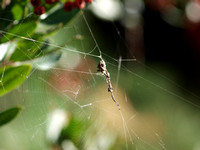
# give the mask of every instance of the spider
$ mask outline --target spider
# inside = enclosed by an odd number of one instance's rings
[[[111,94],[111,96],[113,100],[116,104],[119,110],[120,110],[120,106],[119,105],[115,99],[113,92],[113,87],[112,87],[110,75],[106,68],[106,64],[104,60],[102,59],[99,63],[97,67],[99,69],[96,71],[100,72],[103,76],[105,76],[106,81],[108,85],[108,92],[112,93]]]

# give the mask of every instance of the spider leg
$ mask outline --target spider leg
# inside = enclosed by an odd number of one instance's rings
[[[114,92],[111,92],[111,96],[113,100],[116,104],[119,110],[120,110],[120,107],[118,103],[115,99],[113,93]]]

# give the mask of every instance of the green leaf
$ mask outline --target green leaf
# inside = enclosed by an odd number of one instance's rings
[[[70,123],[63,129],[59,138],[59,142],[65,139],[69,139],[69,140],[73,141],[73,144],[74,142],[76,146],[80,146],[82,137],[84,136],[85,127],[87,126],[85,120],[83,120],[79,118],[72,117]]]
[[[19,23],[11,28],[11,29],[6,32],[3,31],[3,35],[4,34],[0,40],[1,44],[2,43],[6,42],[15,38],[30,38],[31,36],[34,32],[37,26],[36,21],[30,21],[28,22],[23,22]]]
[[[15,108],[11,108],[5,111],[0,113],[0,126],[1,126],[9,122],[15,118],[20,111],[22,109],[18,107],[13,107]]]
[[[40,48],[42,44],[41,43],[37,43],[37,44],[31,41],[24,41],[24,40],[19,42],[18,41],[17,46],[13,54],[11,55],[10,60],[13,61],[22,61],[29,60],[33,59],[37,57],[41,54],[42,54],[41,52],[41,48]]]
[[[71,20],[72,19],[77,15],[79,11],[78,9],[74,9],[74,10],[70,12],[66,12],[63,7],[61,7],[58,9],[53,13],[48,15],[48,17],[43,20],[41,20],[41,24],[42,23],[50,25],[54,25],[60,23],[65,23],[63,24],[70,22]]]
[[[12,9],[12,13],[14,17],[15,20],[20,20],[23,14],[23,11],[21,7],[19,7],[21,6],[17,4],[13,6]]]
[[[9,92],[17,87],[24,82],[27,77],[29,74],[31,70],[31,66],[29,65],[23,65],[19,66],[5,66],[1,68],[0,69],[0,96],[1,96]]]

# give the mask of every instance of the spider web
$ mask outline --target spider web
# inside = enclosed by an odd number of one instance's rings
[[[86,127],[86,134],[81,138],[86,142],[85,149],[110,149],[113,147],[121,149],[119,145],[123,145],[124,149],[148,150],[159,149],[163,150],[168,149],[175,149],[176,146],[185,141],[181,135],[189,134],[191,140],[187,146],[196,150],[199,148],[199,144],[197,132],[199,128],[198,123],[199,105],[191,101],[191,99],[200,99],[198,96],[178,84],[168,77],[139,61],[135,55],[131,56],[122,56],[123,50],[113,44],[107,45],[104,43],[112,43],[103,38],[106,34],[101,32],[90,18],[82,11],[79,16],[75,18],[70,26],[65,26],[56,33],[55,36],[48,39],[49,43],[44,41],[40,41],[14,34],[14,36],[32,42],[37,45],[42,43],[54,48],[59,48],[62,53],[61,57],[57,63],[49,66],[45,66],[49,59],[43,55],[38,61],[31,60],[34,67],[26,82],[18,88],[0,99],[0,105],[1,110],[18,105],[23,106],[23,110],[16,120],[1,129],[0,132],[3,138],[0,142],[0,149],[51,149],[51,146],[46,143],[47,139],[53,140],[47,135],[48,126],[51,120],[51,115],[56,112],[62,116],[63,111],[70,116],[77,116],[91,124]],[[121,110],[118,110],[117,106],[112,100],[110,93],[107,91],[108,87],[104,78],[97,71],[96,66],[102,58],[105,61],[109,72],[114,89],[114,95],[120,106]],[[112,25],[115,42],[121,39],[123,46],[129,50],[117,26],[113,23]],[[66,34],[66,39],[56,39],[61,34]],[[196,116],[189,111],[191,109],[196,112]],[[184,91],[187,96],[183,96],[180,90]],[[60,40],[64,40],[65,46]],[[112,54],[113,50],[117,53]],[[1,78],[5,78],[3,74]],[[198,120],[195,124],[195,119]],[[0,18],[5,20],[7,18]],[[184,123],[186,127],[182,126]]]

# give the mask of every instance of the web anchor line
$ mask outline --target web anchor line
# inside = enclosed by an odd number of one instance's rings
[[[105,61],[102,59],[99,63],[97,67],[99,69],[97,71],[101,73],[105,78],[108,85],[108,92],[112,93],[111,94],[111,96],[113,100],[116,104],[119,110],[120,110],[120,107],[114,96],[113,92],[113,88],[111,83],[110,76],[109,72],[107,71]]]

